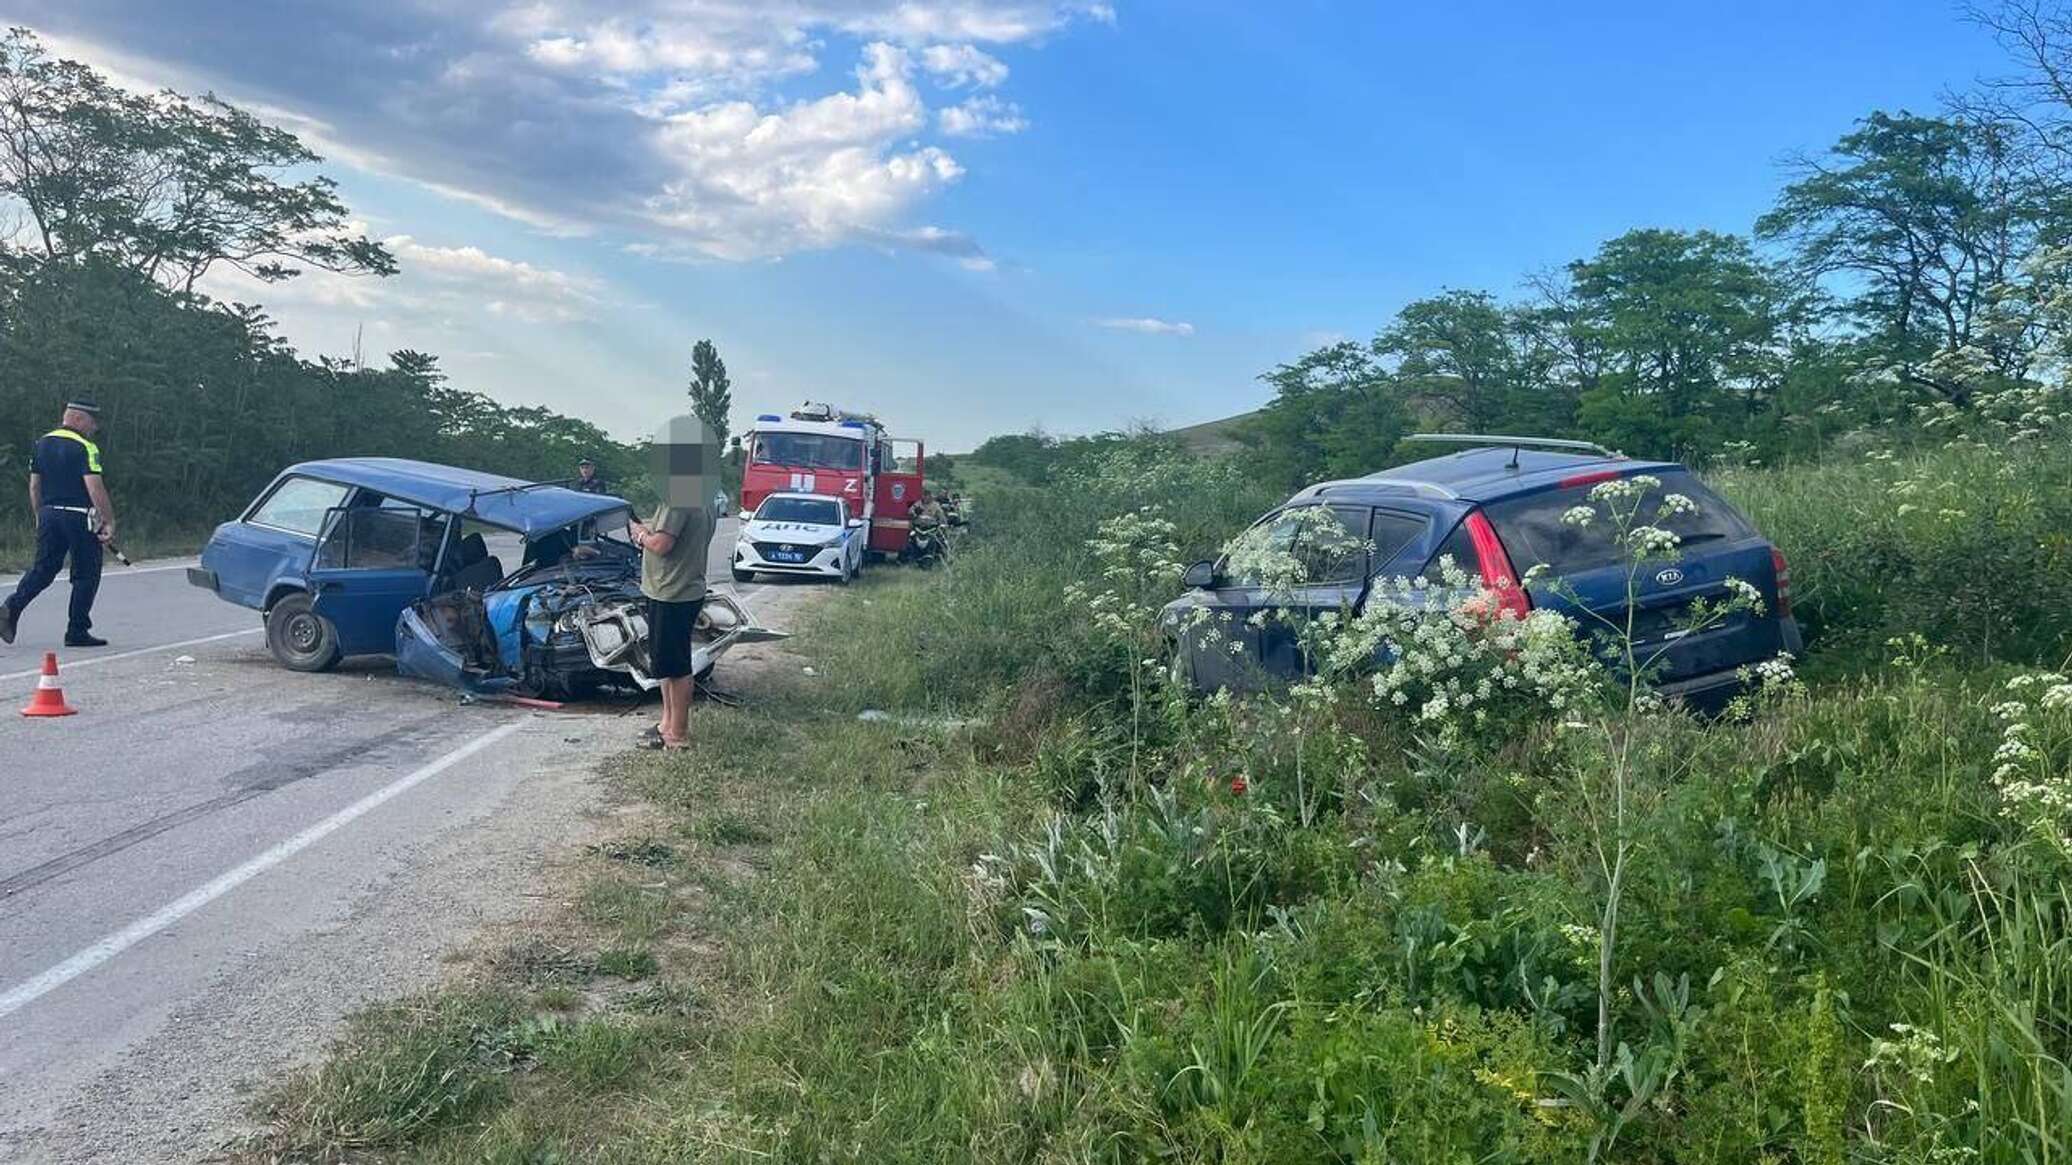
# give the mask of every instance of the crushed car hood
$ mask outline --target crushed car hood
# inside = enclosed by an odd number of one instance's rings
[[[404,611],[398,622],[396,657],[399,672],[478,694],[509,694],[560,700],[579,699],[611,687],[651,690],[658,682],[650,675],[647,602],[632,579],[613,578],[599,581],[574,572],[529,585],[492,590],[452,592],[419,601]],[[783,639],[787,634],[759,626],[750,612],[732,597],[715,591],[709,595],[692,634],[694,674],[703,674],[735,645]]]

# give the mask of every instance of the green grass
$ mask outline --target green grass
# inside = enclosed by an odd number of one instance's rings
[[[794,643],[840,686],[799,680],[737,709],[700,709],[692,752],[622,761],[616,778],[671,817],[664,835],[600,847],[574,914],[587,938],[527,947],[482,988],[373,1012],[322,1068],[277,1095],[274,1150],[408,1161],[1579,1161],[1606,1129],[1562,1082],[1587,1078],[1596,1042],[1604,744],[1546,719],[1513,722],[1451,757],[1346,691],[1326,714],[1164,702],[1133,719],[1111,652],[1062,610],[1060,591],[1090,563],[1072,541],[1127,493],[1197,508],[1180,539],[1206,545],[1257,500],[1243,482],[1154,465],[1067,497],[1003,494],[1004,532],[984,532],[941,574],[886,573],[833,599]],[[2072,1153],[2072,864],[2065,849],[2011,815],[1994,779],[2006,679],[2067,645],[2047,621],[2058,586],[2018,555],[1986,610],[2019,612],[2016,630],[1975,634],[1965,607],[1927,601],[1967,534],[1886,515],[1896,482],[1944,473],[1999,530],[2041,533],[2058,464],[2009,473],[1961,451],[1851,471],[1846,465],[1734,475],[1725,484],[1791,552],[1814,639],[1812,690],[1721,722],[1647,721],[1632,754],[1628,871],[1608,1006],[1618,1042],[1658,1071],[1645,1103],[1627,1103],[1641,1067],[1585,1094],[1626,1113],[1602,1159],[1641,1162],[2045,1162]],[[1892,591],[1859,595],[1854,552],[1870,528],[1897,567]],[[980,714],[974,728],[855,721],[859,708]],[[2036,740],[2072,780],[2072,731]],[[1925,637],[1895,658],[1883,637],[1912,629]],[[754,877],[727,865],[753,846]]]
[[[1917,633],[1981,660],[2002,659],[2054,665],[2064,661],[2072,628],[2072,605],[2061,600],[2066,578],[2072,578],[2072,449],[2063,443],[2019,445],[1995,449],[1926,449],[1886,458],[1837,458],[1809,466],[1728,473],[1720,486],[1790,556],[1798,614],[1812,636],[1825,639],[1830,657],[1877,658],[1889,637]]]
[[[133,561],[194,555],[207,540],[213,527],[177,526],[160,526],[147,523],[141,527],[125,525],[119,530],[118,545]],[[0,572],[21,572],[35,559],[35,531],[25,522],[17,521],[11,512],[7,521],[0,521]],[[106,560],[105,569],[114,572],[122,569],[111,557]]]

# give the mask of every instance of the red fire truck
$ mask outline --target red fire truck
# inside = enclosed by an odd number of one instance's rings
[[[907,546],[909,509],[922,490],[924,450],[921,441],[891,438],[876,417],[809,402],[785,415],[760,414],[743,438],[745,460],[739,505],[745,519],[772,492],[811,493],[843,497],[853,514],[861,512],[869,523],[868,552],[879,558],[896,556]]]

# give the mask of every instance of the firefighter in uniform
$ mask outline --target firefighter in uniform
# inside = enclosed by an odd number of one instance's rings
[[[929,526],[938,528],[947,524],[947,517],[943,507],[932,494],[924,490],[909,510],[909,519],[918,523],[925,521]]]
[[[594,461],[585,457],[577,463],[578,477],[569,487],[575,491],[594,494],[609,494],[609,487],[603,478],[597,474]]]
[[[99,406],[87,399],[73,399],[66,404],[60,426],[39,439],[33,447],[28,490],[37,530],[36,558],[0,611],[0,639],[12,644],[21,612],[54,580],[60,565],[69,560],[70,595],[68,625],[63,641],[68,647],[100,647],[107,642],[91,634],[91,610],[101,577],[104,545],[112,541],[115,527],[111,502],[103,480],[100,450],[92,439],[98,428]]]

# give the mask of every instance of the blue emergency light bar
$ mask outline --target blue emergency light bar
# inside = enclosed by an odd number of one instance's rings
[[[773,414],[762,414],[757,416],[756,420],[759,422],[777,422],[783,420],[780,416]]]

